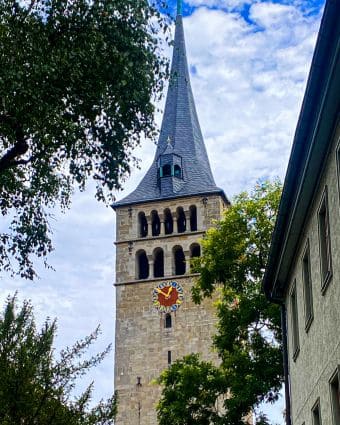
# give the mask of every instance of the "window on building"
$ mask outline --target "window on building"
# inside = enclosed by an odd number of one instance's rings
[[[160,220],[157,211],[152,211],[151,215],[152,231],[152,236],[158,236],[160,233]]]
[[[172,359],[172,355],[171,351],[168,351],[168,357],[167,355],[168,359],[168,365],[171,365]]]
[[[197,243],[195,243],[190,246],[190,256],[191,258],[200,257],[201,253],[201,249],[199,244]]]
[[[185,256],[182,247],[178,246],[177,246],[173,248],[174,260],[174,269],[175,275],[181,275],[185,274],[186,269]]]
[[[293,359],[295,360],[298,355],[299,351],[299,335],[298,314],[297,294],[296,291],[296,281],[294,281],[292,289],[290,295],[291,319],[291,327],[293,355]]]
[[[168,329],[168,328],[172,328],[172,318],[170,313],[168,313],[165,315],[164,326],[164,327]]]
[[[302,268],[304,293],[305,315],[305,328],[307,332],[313,319],[313,301],[312,288],[311,271],[310,252],[309,245],[309,241],[307,241],[302,261]]]
[[[332,413],[333,425],[339,425],[340,423],[340,383],[339,374],[340,376],[339,366],[336,371],[331,378],[330,383],[331,400],[332,408]]]
[[[162,176],[165,177],[171,176],[171,165],[169,164],[165,164],[162,168]]]
[[[330,279],[332,273],[331,266],[331,253],[330,236],[329,219],[327,197],[327,188],[326,186],[318,212],[319,236],[320,257],[321,275],[321,286],[322,290],[325,290]]]
[[[190,246],[190,259],[200,257],[201,253],[201,249],[199,244],[197,243],[195,243]],[[191,272],[195,272],[195,266],[193,261],[191,261],[190,264],[190,270]]]
[[[190,214],[190,230],[193,231],[197,231],[197,211],[196,206],[192,205],[194,206],[190,206],[190,210],[189,208]]]
[[[184,211],[182,207],[178,207],[177,210],[177,229],[178,233],[182,233],[186,231],[186,217]]]
[[[154,277],[163,277],[164,275],[164,253],[162,249],[160,248],[156,248],[153,255],[154,259]]]
[[[145,250],[141,250],[136,253],[136,278],[139,279],[145,279],[149,277],[149,264],[147,256]]]
[[[173,220],[171,212],[169,209],[166,209],[164,212],[164,218],[165,234],[172,234],[173,232]]]
[[[180,178],[182,177],[181,172],[181,168],[180,166],[176,164],[174,167],[174,176]]]
[[[139,226],[139,237],[146,237],[148,234],[148,225],[146,217],[144,212],[140,212],[138,216]]]
[[[315,425],[322,425],[321,416],[320,404],[320,400],[318,399],[316,403],[314,405],[312,409],[312,424]]]

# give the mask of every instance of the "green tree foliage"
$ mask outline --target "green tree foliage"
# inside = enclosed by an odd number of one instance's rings
[[[115,396],[91,408],[89,406],[91,400],[92,384],[77,398],[72,397],[72,393],[75,387],[77,379],[87,373],[89,369],[97,365],[107,353],[110,347],[103,352],[84,360],[81,357],[98,336],[98,328],[94,333],[61,352],[58,360],[54,359],[53,341],[56,333],[56,322],[47,320],[39,332],[36,328],[32,307],[26,300],[19,311],[16,306],[16,296],[8,299],[3,314],[0,318],[0,424],[5,425],[37,424],[42,425],[86,425],[97,424],[106,425],[113,424],[113,420],[116,413],[116,400]]]
[[[200,361],[198,354],[191,354],[182,360],[178,360],[162,373],[160,380],[164,386],[163,395],[157,408],[160,413],[159,418],[159,425],[165,425],[169,424],[178,425],[182,424],[191,425],[206,425],[212,423],[218,423],[219,416],[217,399],[225,390],[226,383],[225,378],[220,369],[207,362]]]
[[[205,297],[211,297],[215,290],[219,293],[217,305],[218,322],[217,333],[212,342],[221,360],[218,377],[224,375],[224,386],[220,394],[216,393],[214,376],[209,379],[203,379],[202,383],[193,379],[192,383],[193,387],[185,387],[186,370],[191,364],[190,358],[174,365],[160,377],[160,383],[165,386],[162,393],[162,398],[158,406],[158,415],[162,425],[173,424],[202,424],[198,419],[202,413],[194,409],[190,409],[190,422],[181,420],[181,415],[185,415],[195,399],[205,391],[210,404],[205,407],[207,411],[212,410],[218,397],[228,394],[224,401],[224,408],[219,417],[212,420],[213,424],[239,425],[243,424],[243,419],[252,409],[256,409],[262,402],[275,402],[278,398],[283,379],[282,350],[282,340],[279,307],[267,301],[262,291],[262,280],[269,251],[270,242],[281,192],[281,185],[277,182],[271,183],[257,184],[252,194],[242,193],[236,197],[233,204],[226,212],[223,219],[208,231],[202,242],[203,253],[201,258],[195,259],[194,268],[200,275],[193,289],[193,300],[198,303]],[[171,411],[171,406],[180,403],[181,411],[173,422],[167,420],[167,410]],[[197,363],[195,356],[195,369],[204,371],[209,366],[205,362]],[[267,424],[269,420],[259,411],[258,423]],[[183,386],[183,393],[177,396],[171,389]]]
[[[35,275],[31,255],[45,256],[52,249],[49,225],[49,207],[59,204],[64,209],[68,207],[74,186],[84,189],[88,177],[92,176],[96,183],[96,197],[100,200],[112,201],[107,194],[113,189],[117,189],[135,161],[131,153],[142,137],[153,138],[155,134],[152,100],[161,96],[167,64],[161,53],[160,32],[166,29],[166,24],[152,5],[146,0],[0,0],[0,212],[9,219],[8,230],[0,232],[0,269],[32,279]]]

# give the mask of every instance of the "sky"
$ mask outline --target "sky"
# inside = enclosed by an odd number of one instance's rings
[[[323,7],[324,0],[284,0],[280,1],[244,0],[187,0],[183,5],[185,36],[192,86],[199,118],[216,184],[222,188],[230,199],[241,191],[250,190],[258,180],[280,177],[283,181],[305,87]],[[75,195],[70,210],[63,214],[56,210],[52,224],[55,251],[47,259],[55,270],[47,270],[39,265],[39,279],[33,282],[3,276],[0,280],[0,301],[2,306],[7,295],[18,291],[18,299],[31,299],[34,306],[37,322],[41,325],[47,316],[58,319],[58,332],[56,342],[56,352],[93,331],[99,323],[103,331],[92,351],[97,352],[114,341],[115,294],[113,285],[115,280],[115,215],[112,209],[94,200],[94,191],[90,184],[85,192]],[[108,397],[113,393],[113,351],[80,385],[95,380],[95,400]],[[140,170],[135,169],[124,186],[124,191],[116,193],[117,199],[124,197],[134,189],[152,162],[156,145],[146,140],[133,154],[141,159]],[[269,411],[274,423],[283,423],[280,417],[281,403],[277,408]],[[171,0],[170,9],[175,11],[175,0]],[[156,119],[160,126],[161,116],[157,114]]]

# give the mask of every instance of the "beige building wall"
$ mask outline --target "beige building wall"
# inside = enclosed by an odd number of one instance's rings
[[[312,421],[312,408],[319,399],[322,425],[340,425],[340,423],[333,422],[331,397],[329,380],[340,365],[340,216],[339,189],[340,127],[338,126],[322,176],[319,182],[305,227],[302,231],[299,246],[291,272],[290,279],[290,287],[288,291],[286,300],[288,323],[288,346],[291,387],[291,397],[292,419],[293,425],[320,425]],[[326,187],[328,195],[328,202],[331,250],[332,274],[326,287],[322,291],[318,213],[320,205]],[[309,241],[313,307],[313,318],[308,328],[305,327],[305,309],[303,275],[303,258],[307,242]],[[291,292],[295,282],[296,292],[298,319],[299,351],[293,356],[293,332],[292,303]]]
[[[190,274],[189,260],[191,244],[199,242],[206,229],[213,225],[213,220],[220,218],[225,205],[223,199],[217,195],[182,198],[171,201],[162,201],[117,208],[116,301],[115,388],[118,392],[119,402],[116,425],[157,425],[155,407],[160,395],[160,387],[153,382],[168,365],[168,352],[171,351],[171,361],[194,352],[200,352],[205,360],[217,360],[216,354],[211,349],[211,337],[215,332],[216,315],[212,300],[205,300],[203,304],[196,306],[191,300],[190,292],[195,275]],[[173,280],[177,281],[184,289],[184,300],[177,312],[172,313],[172,326],[169,330],[165,328],[164,317],[152,305],[152,291],[159,283]],[[162,232],[161,236],[150,236],[151,212],[156,209],[162,221],[163,210],[170,208],[174,218],[174,233],[164,236],[164,225],[161,225]],[[188,218],[189,209],[193,204],[197,209],[197,231],[191,232],[187,221],[187,231],[183,233],[176,233],[176,208],[182,206]],[[145,250],[148,257],[150,268],[150,278],[141,280],[136,279],[136,253],[141,249]],[[187,261],[186,274],[181,276],[174,276],[172,249],[177,245],[182,246]],[[160,278],[152,278],[154,248],[162,248],[164,252],[165,276]],[[144,212],[149,222],[149,235],[143,238],[138,237],[138,216],[139,212]]]

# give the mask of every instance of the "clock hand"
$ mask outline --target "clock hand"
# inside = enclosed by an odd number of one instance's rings
[[[157,288],[156,287],[157,292],[161,294],[165,297],[169,296],[168,295],[164,293],[161,289]]]
[[[169,298],[170,295],[173,289],[173,288],[171,285],[170,287],[167,294],[167,298]]]

